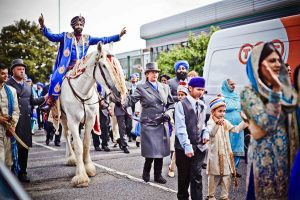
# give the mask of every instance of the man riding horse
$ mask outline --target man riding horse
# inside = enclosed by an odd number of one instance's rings
[[[44,21],[43,14],[39,18],[39,23],[41,27],[41,30],[48,39],[53,42],[60,42],[60,45],[53,70],[53,73],[48,94],[48,98],[47,105],[43,107],[43,111],[49,111],[51,107],[58,98],[60,94],[62,81],[67,71],[73,68],[74,66],[79,64],[86,56],[90,45],[94,45],[100,42],[106,44],[111,42],[115,42],[119,41],[124,34],[126,34],[126,30],[124,27],[121,31],[120,34],[107,37],[94,37],[87,35],[82,35],[83,28],[85,24],[85,18],[81,16],[77,16],[72,19],[70,24],[74,31],[75,32],[70,33],[66,32],[55,34],[51,33],[49,29],[45,26]]]

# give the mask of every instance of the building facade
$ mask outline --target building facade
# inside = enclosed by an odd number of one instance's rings
[[[263,21],[293,15],[300,14],[300,0],[225,0],[216,3],[201,7],[195,9],[145,24],[140,27],[140,37],[146,40],[146,49],[122,53],[117,55],[121,62],[121,63],[127,74],[135,70],[134,66],[138,63],[143,65],[149,61],[155,61],[160,52],[169,50],[177,46],[186,46],[189,33],[192,33],[198,35],[202,32],[209,32],[211,26],[217,26],[223,29],[241,25]]]

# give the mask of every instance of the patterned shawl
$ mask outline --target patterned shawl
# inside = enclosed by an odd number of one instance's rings
[[[12,170],[14,174],[18,175],[20,171],[20,167],[18,161],[18,151],[16,141],[17,140],[13,137],[10,138],[11,142],[11,147],[12,157],[13,161]],[[4,83],[4,88],[6,92],[8,100],[8,113],[10,117],[12,117],[13,111],[14,100],[13,95],[11,91],[7,85],[5,84]]]

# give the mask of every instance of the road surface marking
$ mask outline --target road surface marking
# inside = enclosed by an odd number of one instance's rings
[[[134,181],[149,185],[153,187],[155,187],[163,190],[169,192],[177,193],[177,191],[151,182],[146,183],[144,180],[133,176],[116,170],[110,168],[96,163],[94,161],[94,165],[99,168],[110,172],[127,178]],[[60,149],[57,149],[47,146],[43,144],[38,143],[34,141],[32,142],[37,145],[42,146],[49,149],[53,151],[57,151]],[[109,156],[114,155],[108,153],[107,156]],[[120,155],[119,153],[116,155]],[[102,154],[101,156],[103,156]]]
[[[162,186],[161,185],[150,182],[146,183],[147,182],[143,182],[145,181],[141,179],[128,174],[115,170],[104,166],[96,163],[94,163],[95,166],[101,169],[103,169],[112,173],[117,174],[121,176],[125,177],[131,180],[139,182],[145,184],[161,189],[165,191],[176,193],[177,193],[177,191],[166,187]]]
[[[48,146],[44,145],[45,144],[38,143],[34,141],[32,142],[35,144],[41,146],[54,151],[58,151],[58,149]]]

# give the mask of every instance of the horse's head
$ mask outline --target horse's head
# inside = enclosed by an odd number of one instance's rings
[[[121,65],[117,58],[112,55],[108,54],[102,47],[101,43],[98,43],[97,47],[98,53],[98,61],[96,61],[98,66],[96,71],[100,73],[95,75],[96,80],[101,83],[101,84],[107,92],[111,94],[112,95],[110,95],[113,101],[118,102],[116,101],[123,102],[126,96],[127,89],[125,83],[125,79]]]

